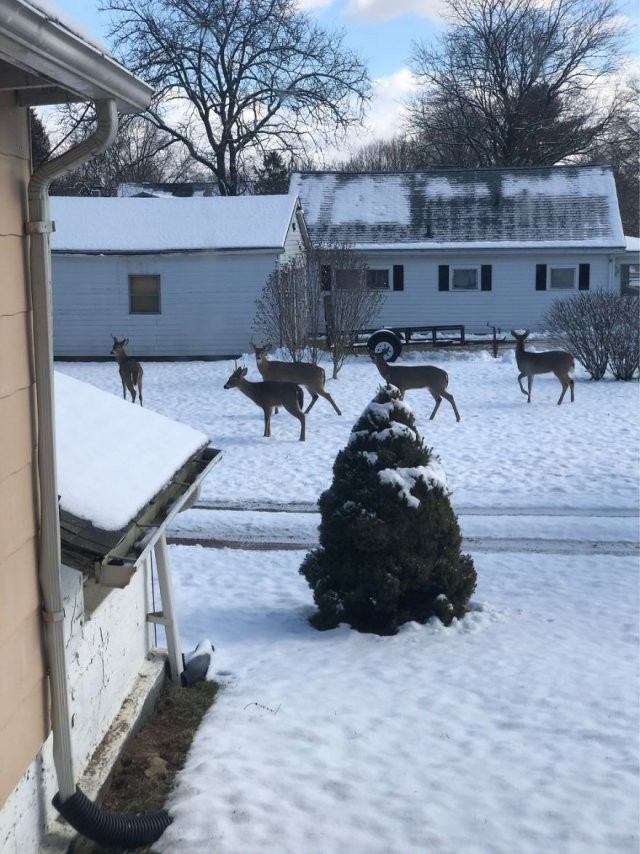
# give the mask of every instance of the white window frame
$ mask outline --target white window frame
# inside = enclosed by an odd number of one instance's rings
[[[547,264],[547,289],[555,291],[568,291],[577,290],[579,281],[578,272],[578,266],[574,264]],[[573,272],[573,280],[571,285],[565,286],[553,285],[553,271],[562,271],[569,270]]]
[[[371,267],[367,269],[367,288],[374,290],[390,290],[392,279],[392,273],[390,267]],[[386,273],[386,284],[379,285],[377,284],[371,284],[369,281],[369,273]]]
[[[139,273],[137,274],[129,274],[128,280],[129,314],[152,315],[162,314],[161,295],[161,276],[158,274],[147,274]],[[134,309],[133,304],[134,298],[142,296],[141,294],[134,295],[133,290],[133,279],[152,279],[157,280],[157,309],[146,311],[142,311],[138,309]]]
[[[479,265],[451,265],[449,271],[449,281],[450,291],[465,293],[467,293],[480,290],[481,280],[481,269]],[[455,286],[455,273],[459,271],[475,271],[475,286],[471,287],[460,287]]]

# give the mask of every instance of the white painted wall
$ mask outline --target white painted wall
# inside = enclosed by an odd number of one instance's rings
[[[80,777],[131,690],[152,644],[151,630],[145,615],[154,609],[150,597],[150,570],[148,564],[136,572],[127,588],[102,592],[102,599],[90,613],[86,609],[82,574],[63,566],[61,574],[64,601],[66,650],[72,726],[72,741],[76,776]],[[0,812],[0,854],[36,854],[54,849],[44,846],[44,838],[51,830],[60,816],[50,803],[58,788],[52,753],[52,738],[51,734]],[[88,594],[87,602],[101,599]]]
[[[54,356],[107,357],[112,345],[111,335],[130,338],[130,352],[138,356],[198,357],[203,356],[236,356],[249,350],[256,302],[269,275],[276,267],[277,253],[264,251],[255,253],[199,253],[159,255],[115,256],[54,255],[52,259]],[[129,314],[128,276],[136,274],[161,275],[161,314]],[[292,245],[296,240],[297,230],[292,235]]]
[[[590,264],[590,290],[620,288],[615,279],[615,268],[610,256],[605,254],[535,253],[520,252],[500,255],[440,252],[434,254],[408,253],[371,253],[365,256],[370,268],[388,268],[391,284],[393,264],[404,264],[404,291],[387,291],[387,297],[375,324],[395,327],[446,324],[464,324],[468,333],[487,331],[487,324],[506,330],[513,328],[528,328],[534,331],[544,331],[544,315],[556,299],[568,297],[579,291],[550,290],[537,291],[535,287],[536,265],[544,263],[551,265],[569,265]],[[492,291],[438,291],[438,267],[442,264],[453,266],[478,266],[492,264]]]

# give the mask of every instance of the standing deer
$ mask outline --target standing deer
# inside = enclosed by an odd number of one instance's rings
[[[453,395],[447,392],[448,380],[448,373],[440,368],[428,365],[410,366],[389,365],[382,355],[369,349],[370,356],[384,380],[400,390],[400,398],[404,399],[405,390],[424,388],[428,389],[435,401],[435,406],[430,416],[430,421],[434,418],[443,397],[450,402],[456,417],[456,421],[460,422],[460,416]]]
[[[288,362],[268,360],[266,355],[269,346],[259,347],[251,342],[256,358],[256,364],[261,375],[265,381],[286,382],[291,382],[305,387],[311,396],[311,401],[304,413],[309,413],[320,395],[329,401],[338,415],[342,414],[340,410],[329,393],[324,389],[325,379],[325,372],[323,368],[312,363],[296,361]]]
[[[264,381],[253,382],[245,379],[248,368],[239,366],[235,369],[225,384],[224,389],[237,388],[263,410],[264,416],[264,437],[271,437],[270,420],[274,407],[282,406],[292,415],[299,420],[301,426],[299,440],[305,441],[305,415],[302,410],[304,395],[301,387],[291,382]]]
[[[574,381],[571,375],[575,367],[574,358],[569,352],[559,350],[536,353],[524,350],[524,343],[530,333],[528,329],[521,335],[511,329],[511,334],[516,340],[516,360],[519,371],[518,381],[521,392],[527,396],[527,402],[531,403],[531,392],[534,375],[553,372],[562,385],[562,391],[557,404],[561,404],[567,389],[570,388],[571,402],[574,402]],[[522,386],[522,379],[526,375],[528,383],[528,391]]]
[[[126,399],[126,390],[128,389],[131,395],[133,404],[135,402],[137,385],[140,406],[143,405],[142,389],[143,369],[141,364],[136,360],[126,354],[124,347],[129,341],[128,337],[119,341],[116,337],[112,335],[113,340],[113,344],[110,355],[114,355],[118,364],[120,377],[122,382],[123,398]]]

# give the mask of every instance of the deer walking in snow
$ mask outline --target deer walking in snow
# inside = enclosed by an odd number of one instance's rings
[[[304,395],[301,387],[291,382],[263,381],[254,382],[246,380],[247,367],[238,366],[233,372],[225,384],[224,389],[237,388],[264,411],[264,437],[271,437],[270,422],[272,411],[278,406],[282,406],[293,416],[299,420],[301,426],[299,440],[305,441],[305,415],[302,410]]]
[[[574,357],[569,352],[558,350],[537,353],[524,350],[524,342],[530,334],[528,330],[520,334],[511,329],[511,335],[516,339],[516,362],[519,370],[518,383],[523,394],[527,395],[527,402],[531,403],[531,393],[534,375],[553,372],[562,385],[562,391],[557,404],[561,404],[568,387],[570,391],[570,400],[574,403],[574,381],[571,375],[575,366]],[[523,387],[522,379],[527,376],[528,390]]]
[[[380,374],[387,383],[396,387],[400,390],[400,398],[403,399],[406,390],[426,388],[431,394],[435,401],[435,406],[430,416],[430,421],[434,418],[443,397],[451,404],[457,421],[461,419],[453,395],[447,391],[448,383],[448,373],[440,368],[428,365],[410,366],[392,365],[388,364],[382,355],[369,349],[370,357],[374,362]]]
[[[296,361],[292,362],[286,362],[267,359],[268,346],[258,347],[252,341],[251,345],[255,354],[257,367],[264,381],[291,382],[307,388],[312,400],[305,411],[305,415],[309,413],[320,395],[329,401],[338,415],[342,413],[331,396],[324,388],[325,380],[325,372],[323,368],[312,363]]]
[[[143,369],[141,364],[136,360],[126,354],[124,348],[128,343],[130,339],[126,338],[120,340],[112,335],[113,340],[113,344],[110,355],[114,355],[118,364],[120,377],[122,382],[123,398],[126,399],[126,390],[128,389],[131,395],[132,402],[135,403],[137,385],[140,406],[143,405],[142,389]]]

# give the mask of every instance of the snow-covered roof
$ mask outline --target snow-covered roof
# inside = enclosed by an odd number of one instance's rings
[[[107,531],[117,531],[127,526],[144,506],[168,484],[172,477],[195,452],[208,445],[208,437],[202,432],[61,373],[55,372],[55,410],[58,488],[60,495],[60,510],[90,521],[97,528]]]
[[[52,252],[125,252],[129,253],[198,250],[266,249],[279,250],[283,248],[289,226],[297,204],[296,195],[266,195],[260,196],[173,198],[52,197],[50,201],[55,230],[51,238]]]
[[[640,252],[640,237],[625,236],[625,247],[628,252]]]
[[[608,166],[560,167],[520,169],[454,169],[396,173],[307,172],[292,174],[289,191],[298,195],[304,209],[305,221],[312,241],[321,244],[347,244],[360,249],[371,249],[516,248],[535,246],[613,248],[625,247],[612,169]]]

